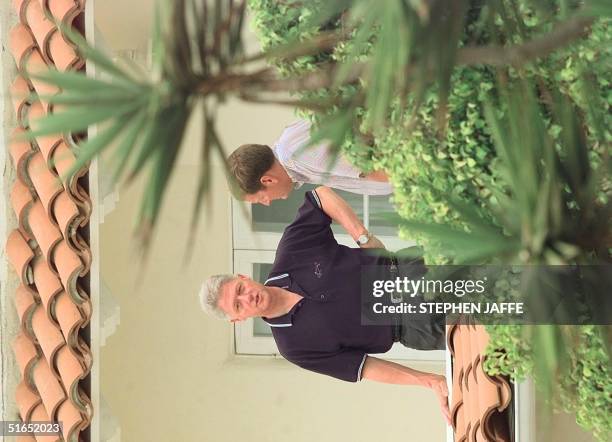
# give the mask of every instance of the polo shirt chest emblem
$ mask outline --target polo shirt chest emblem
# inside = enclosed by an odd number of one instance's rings
[[[323,275],[323,272],[321,268],[321,263],[315,261],[314,264],[314,275],[318,278],[320,279]]]

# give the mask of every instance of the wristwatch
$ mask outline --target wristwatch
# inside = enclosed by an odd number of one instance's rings
[[[367,233],[361,234],[356,240],[357,245],[361,246],[360,247],[364,245],[369,241],[372,236],[372,233],[368,232]]]

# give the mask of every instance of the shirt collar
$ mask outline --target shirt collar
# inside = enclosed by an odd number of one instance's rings
[[[276,327],[280,328],[285,327],[291,327],[293,315],[297,309],[301,304],[303,299],[295,304],[289,312],[283,315],[277,317],[271,318],[262,317],[262,320],[271,327]],[[279,287],[285,289],[290,288],[292,281],[288,272],[268,278],[264,283],[265,286]]]
[[[294,161],[290,158],[286,158],[282,157],[277,145],[276,144],[272,150],[276,158],[287,173],[292,181],[295,190],[299,189],[305,182],[305,177],[300,174],[296,172],[290,167],[287,167]]]

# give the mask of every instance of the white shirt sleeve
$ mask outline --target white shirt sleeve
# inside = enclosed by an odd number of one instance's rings
[[[280,162],[285,168],[293,180],[299,183],[304,182],[315,184],[323,184],[338,189],[356,193],[374,195],[383,195],[392,193],[392,186],[388,183],[365,180],[359,177],[361,171],[350,163],[342,154],[338,155],[332,165],[333,156],[328,143],[324,142],[303,149],[310,140],[310,122],[303,120],[299,120],[286,128],[274,147],[275,153]]]

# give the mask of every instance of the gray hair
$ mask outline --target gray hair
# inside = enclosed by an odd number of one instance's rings
[[[205,280],[199,292],[199,298],[202,309],[206,312],[221,319],[228,319],[227,314],[219,308],[218,303],[222,290],[223,285],[233,280],[236,276],[225,274],[220,274],[218,275],[214,275]]]

